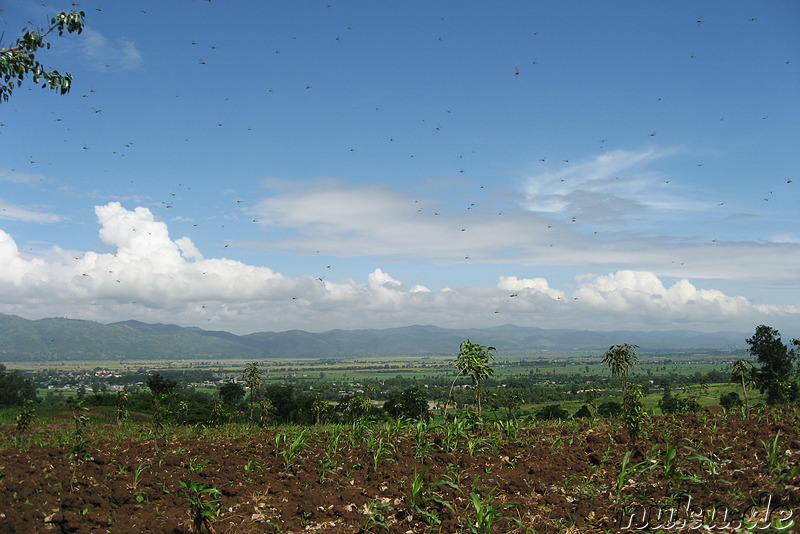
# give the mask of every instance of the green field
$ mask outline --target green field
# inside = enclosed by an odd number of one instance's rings
[[[314,394],[335,404],[342,398],[351,395],[365,395],[376,407],[409,386],[424,389],[431,404],[445,398],[449,387],[455,383],[454,397],[458,403],[468,404],[472,394],[464,388],[470,384],[470,378],[457,375],[453,356],[417,357],[268,360],[258,362],[264,386],[287,386],[299,394]],[[58,364],[8,362],[7,368],[33,378],[40,398],[50,404],[57,404],[77,396],[79,390],[88,395],[122,389],[135,392],[143,388],[148,377],[156,373],[175,379],[182,389],[211,398],[217,398],[219,385],[232,380],[241,381],[245,367],[254,362],[245,360],[189,361],[116,361],[63,362]],[[602,361],[602,354],[547,353],[535,357],[499,355],[491,363],[493,375],[486,381],[484,390],[489,414],[493,408],[501,410],[502,400],[513,391],[521,395],[522,401],[516,407],[518,415],[533,414],[544,406],[559,405],[572,415],[587,402],[585,390],[598,390],[595,407],[607,401],[620,402],[619,381]],[[720,395],[732,392],[742,393],[741,388],[728,382],[732,361],[746,355],[681,353],[675,354],[640,355],[640,361],[630,370],[629,379],[644,386],[643,406],[652,413],[658,414],[664,386],[668,384],[673,395],[692,399],[702,406],[718,409]],[[762,401],[756,390],[750,393],[751,405]]]

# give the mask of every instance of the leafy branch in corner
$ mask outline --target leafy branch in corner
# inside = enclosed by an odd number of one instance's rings
[[[39,84],[43,87],[59,91],[63,95],[70,91],[72,80],[72,75],[68,73],[61,74],[56,70],[48,70],[36,59],[35,54],[40,48],[50,49],[50,43],[44,39],[55,30],[60,37],[64,32],[80,34],[84,27],[84,12],[73,12],[60,13],[51,19],[49,28],[36,30],[23,29],[24,34],[12,46],[0,48],[0,75],[2,79],[0,86],[0,100],[8,101],[14,89],[21,85],[26,76],[30,76],[35,84]]]

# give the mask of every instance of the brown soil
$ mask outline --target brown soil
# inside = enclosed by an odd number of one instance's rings
[[[619,422],[602,420],[552,424],[521,423],[518,434],[508,437],[496,428],[473,429],[460,437],[454,451],[443,430],[432,427],[417,440],[414,425],[306,428],[307,439],[294,459],[281,454],[301,432],[300,428],[173,430],[168,438],[152,439],[147,428],[137,427],[142,437],[112,427],[92,427],[88,460],[70,461],[69,427],[32,427],[25,436],[15,436],[11,426],[4,427],[0,443],[0,532],[17,533],[46,532],[183,533],[198,530],[193,524],[180,481],[201,482],[220,491],[221,510],[212,527],[217,533],[291,532],[360,533],[473,532],[480,510],[494,513],[494,532],[621,532],[627,528],[681,530],[678,520],[687,521],[683,528],[735,532],[738,521],[750,518],[755,528],[766,526],[762,519],[792,516],[800,526],[800,478],[795,468],[800,450],[800,410],[794,407],[752,413],[744,420],[740,414],[704,414],[654,418],[645,423],[640,438],[633,444]],[[412,481],[421,472],[425,484],[415,504],[412,497]],[[766,448],[778,434],[778,454],[771,470]],[[626,451],[631,451],[628,467],[637,466],[628,476],[619,477]],[[665,525],[670,508],[674,523]],[[796,526],[781,532],[800,531]]]

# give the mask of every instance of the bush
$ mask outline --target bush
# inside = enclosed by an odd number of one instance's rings
[[[0,407],[22,406],[27,399],[32,401],[36,399],[36,389],[32,382],[24,377],[18,372],[7,372],[5,366],[0,363]]]
[[[683,398],[676,395],[665,394],[659,402],[658,405],[664,414],[676,414],[690,412],[697,412],[705,409],[693,398]]]
[[[536,412],[537,419],[542,420],[565,420],[570,418],[569,412],[568,412],[559,405],[548,405]]]
[[[415,420],[421,419],[427,417],[428,413],[428,405],[427,396],[425,392],[419,388],[413,387],[405,390],[399,395],[391,398],[384,403],[383,408],[392,418],[405,418]]]
[[[599,405],[597,411],[598,415],[605,417],[618,417],[622,415],[622,406],[619,402],[615,401],[608,401]]]
[[[738,393],[734,392],[730,392],[720,396],[720,404],[726,411],[738,408],[743,406],[743,402]]]

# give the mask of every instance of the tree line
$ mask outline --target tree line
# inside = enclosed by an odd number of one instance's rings
[[[703,393],[704,383],[730,381],[741,393],[733,391],[720,397],[720,404],[727,409],[743,406],[749,408],[749,393],[758,389],[767,405],[797,402],[800,398],[796,362],[800,348],[800,341],[792,339],[788,345],[783,342],[778,331],[762,324],[747,341],[750,358],[735,361],[727,375],[715,371],[694,374],[694,394],[675,394],[671,385],[685,385],[686,376],[672,382],[669,377],[657,377],[651,381],[641,374],[634,377],[632,370],[638,362],[635,345],[625,344],[612,346],[603,356],[602,363],[607,364],[620,385],[620,398],[598,402],[611,393],[586,387],[587,377],[561,378],[562,384],[543,385],[529,375],[504,377],[502,382],[494,379],[492,364],[495,348],[464,341],[454,361],[456,375],[423,378],[398,376],[379,380],[362,380],[354,392],[344,392],[334,384],[316,380],[311,387],[306,381],[266,382],[257,362],[250,363],[239,378],[219,385],[213,394],[183,386],[181,372],[147,375],[144,388],[130,384],[124,391],[79,391],[78,398],[87,405],[114,407],[121,419],[127,413],[137,412],[151,415],[157,424],[221,424],[229,422],[245,422],[251,424],[311,424],[327,422],[349,422],[360,419],[377,421],[392,418],[416,419],[429,416],[433,410],[446,417],[448,411],[473,412],[479,419],[485,410],[508,417],[524,413],[520,409],[524,403],[554,403],[539,409],[535,415],[542,419],[564,419],[571,416],[556,403],[583,394],[585,403],[574,417],[600,416],[629,418],[632,422],[642,415],[641,400],[651,386],[661,386],[664,392],[658,407],[665,413],[677,413],[702,409],[697,399]],[[35,383],[18,372],[10,372],[0,363],[0,407],[17,407],[44,401],[37,396]],[[49,393],[44,402],[54,403],[63,399]],[[608,384],[608,378],[597,376],[593,384]],[[192,372],[191,378],[209,377],[203,372]]]

